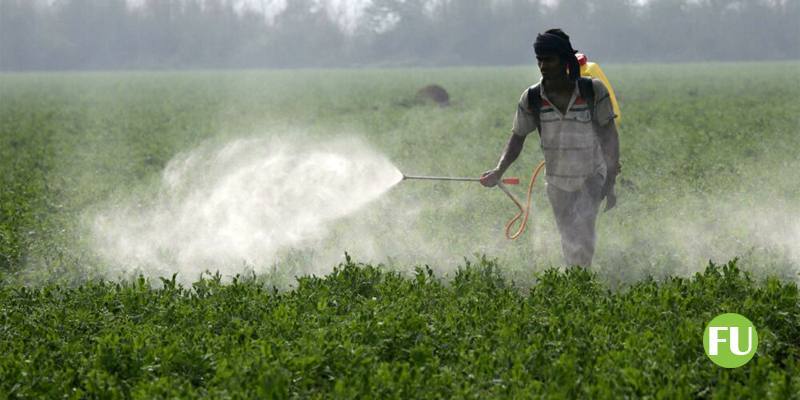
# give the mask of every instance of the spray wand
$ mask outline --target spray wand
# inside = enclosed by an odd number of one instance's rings
[[[501,181],[497,183],[497,187],[503,191],[514,203],[520,211],[512,218],[508,221],[505,227],[505,236],[512,241],[516,239],[525,231],[530,212],[532,197],[532,190],[539,174],[545,165],[544,160],[537,165],[533,172],[527,192],[527,200],[524,207],[517,197],[513,195],[506,185],[518,185],[521,179],[514,177],[501,179]],[[425,180],[448,181],[471,182],[479,182],[481,178],[461,177],[433,176],[416,176],[403,174],[403,180]],[[511,230],[515,223],[521,219],[521,222],[516,232],[512,234]]]

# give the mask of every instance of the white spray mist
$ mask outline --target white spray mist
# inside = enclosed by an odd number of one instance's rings
[[[385,158],[357,139],[349,138],[332,140],[238,139],[218,149],[209,145],[178,156],[166,166],[159,193],[150,202],[132,198],[128,204],[117,204],[99,213],[94,220],[93,229],[95,249],[115,270],[110,273],[138,272],[151,276],[167,276],[178,271],[182,281],[191,281],[207,270],[229,275],[242,272],[243,264],[261,268],[272,265],[279,251],[320,240],[328,233],[330,223],[357,210],[378,197],[402,179],[402,174]]]

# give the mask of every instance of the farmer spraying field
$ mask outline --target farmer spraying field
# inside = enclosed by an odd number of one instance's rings
[[[552,29],[537,36],[534,48],[542,78],[540,82],[524,91],[519,101],[510,137],[496,167],[484,173],[480,182],[489,188],[497,185],[504,173],[521,153],[527,135],[534,130],[538,130],[546,165],[547,194],[553,210],[560,235],[565,262],[569,265],[591,266],[595,245],[595,225],[601,201],[606,198],[606,210],[613,208],[617,202],[614,188],[616,177],[620,170],[618,134],[614,120],[615,116],[608,89],[599,79],[580,78],[580,66],[567,34],[559,29]]]

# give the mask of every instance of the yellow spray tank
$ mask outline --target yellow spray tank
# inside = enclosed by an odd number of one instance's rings
[[[621,121],[621,114],[614,90],[610,84],[606,76],[598,64],[589,61],[585,54],[579,53],[576,56],[580,65],[581,76],[599,79],[604,83],[609,92],[614,112],[616,115],[615,122],[618,123]]]

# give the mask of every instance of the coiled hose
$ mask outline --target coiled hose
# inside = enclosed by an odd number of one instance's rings
[[[525,207],[519,201],[502,183],[498,183],[498,187],[515,203],[519,210],[517,214],[506,223],[505,228],[505,237],[510,240],[515,240],[525,231],[530,214],[532,199],[532,191],[538,176],[545,167],[545,162],[541,161],[533,171],[527,192],[527,197]],[[511,232],[515,224],[521,220],[519,226],[516,232],[512,234]]]

